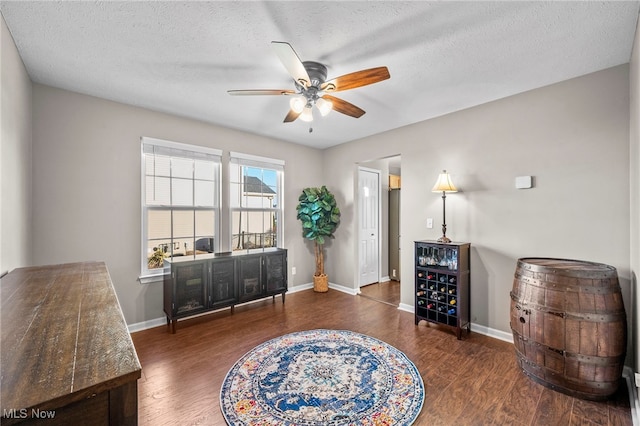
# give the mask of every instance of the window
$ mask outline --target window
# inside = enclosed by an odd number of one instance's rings
[[[142,277],[162,274],[163,258],[214,252],[219,243],[216,238],[220,214],[220,163],[221,151],[212,149],[147,138],[142,138]]]
[[[231,238],[232,250],[238,250],[268,247],[277,247],[282,240],[282,220],[283,216],[282,187],[284,168],[284,161],[236,153],[232,152],[230,156],[230,198],[231,220]]]

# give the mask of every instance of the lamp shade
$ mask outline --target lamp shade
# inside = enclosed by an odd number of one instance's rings
[[[332,109],[333,105],[333,103],[322,98],[318,98],[315,105],[317,106],[322,116],[326,116]]]
[[[299,117],[300,117],[301,120],[307,122],[312,122],[313,120],[312,108],[308,106],[306,107],[305,107]]]
[[[293,111],[297,113],[302,113],[304,108],[305,107],[307,102],[305,98],[301,96],[295,96],[290,99],[290,106]]]
[[[443,172],[439,174],[438,178],[436,183],[432,189],[432,192],[457,192],[456,188],[452,182],[448,173],[444,169]]]

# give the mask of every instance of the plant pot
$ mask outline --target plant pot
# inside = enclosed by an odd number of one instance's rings
[[[327,292],[328,290],[328,278],[326,274],[322,274],[322,275],[313,277],[314,285],[314,291],[317,292]]]

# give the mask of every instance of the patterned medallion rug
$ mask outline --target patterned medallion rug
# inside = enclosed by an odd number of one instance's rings
[[[325,330],[311,330],[285,335],[268,341],[258,346],[238,360],[228,373],[223,383],[220,395],[220,405],[227,423],[231,425],[298,425],[302,426],[339,425],[411,425],[420,412],[424,399],[424,387],[422,379],[415,365],[399,350],[377,339],[349,331]]]

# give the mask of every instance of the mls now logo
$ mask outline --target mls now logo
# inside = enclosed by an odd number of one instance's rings
[[[26,409],[3,409],[3,417],[7,418],[18,419],[23,419],[28,417],[28,410]]]
[[[3,409],[3,418],[20,419],[24,419],[28,418],[37,419],[53,419],[55,416],[55,410],[49,410],[31,409],[31,412],[27,409]]]

